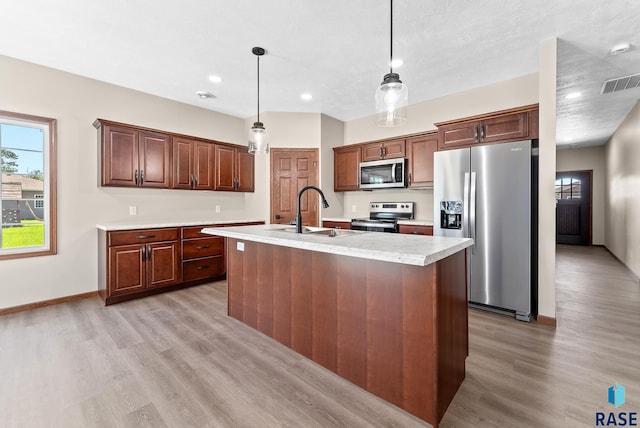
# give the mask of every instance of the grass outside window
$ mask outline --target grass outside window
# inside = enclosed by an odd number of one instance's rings
[[[4,227],[2,230],[2,244],[3,248],[12,248],[38,246],[44,245],[45,238],[44,235],[44,225],[42,221],[32,220],[26,220],[21,222],[21,226],[11,227]]]

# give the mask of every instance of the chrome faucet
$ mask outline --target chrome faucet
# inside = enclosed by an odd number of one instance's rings
[[[301,197],[304,192],[309,189],[314,189],[321,195],[323,208],[328,208],[329,205],[321,189],[315,186],[304,186],[298,193],[298,200],[296,220],[296,233],[302,233],[302,225],[301,202]]]

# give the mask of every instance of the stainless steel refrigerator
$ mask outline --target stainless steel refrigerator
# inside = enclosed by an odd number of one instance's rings
[[[469,237],[474,239],[474,245],[468,249],[467,265],[469,285],[468,296],[470,305],[494,311],[513,313],[518,320],[530,321],[532,312],[532,170],[538,169],[532,165],[532,141],[520,141],[511,143],[496,144],[435,152],[434,160],[434,236]]]

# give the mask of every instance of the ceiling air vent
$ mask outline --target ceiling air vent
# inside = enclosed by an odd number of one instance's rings
[[[604,82],[601,91],[602,95],[603,94],[629,89],[632,89],[640,86],[640,73],[636,74],[603,81]]]

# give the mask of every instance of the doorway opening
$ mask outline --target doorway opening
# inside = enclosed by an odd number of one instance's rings
[[[555,186],[556,210],[556,243],[563,244],[588,246],[592,244],[592,171],[573,171],[557,172]]]

